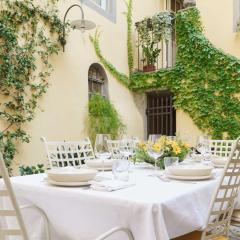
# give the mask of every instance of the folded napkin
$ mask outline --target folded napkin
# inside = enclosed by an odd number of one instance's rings
[[[132,182],[127,182],[116,180],[107,180],[105,181],[98,182],[96,181],[92,181],[91,184],[91,188],[94,190],[101,191],[105,191],[109,192],[122,189],[133,186],[136,184]]]

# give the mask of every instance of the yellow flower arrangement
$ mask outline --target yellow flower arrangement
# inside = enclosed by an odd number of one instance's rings
[[[159,167],[163,167],[163,161],[164,157],[172,156],[179,157],[180,161],[183,161],[190,149],[190,147],[188,143],[184,142],[178,138],[177,138],[173,140],[166,136],[161,136],[155,143],[151,142],[150,141],[146,142],[143,141],[138,144],[138,148],[136,152],[136,159],[139,160],[151,163],[153,165],[154,161],[148,154],[147,149],[149,146],[153,150],[157,152],[163,152],[162,158],[161,156],[158,161],[158,165]]]

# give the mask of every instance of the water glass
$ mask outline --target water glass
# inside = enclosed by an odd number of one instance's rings
[[[164,159],[164,163],[165,169],[166,169],[171,166],[175,166],[179,164],[179,158],[177,157],[165,157]]]
[[[116,160],[113,164],[112,168],[112,172],[114,177],[114,179],[124,181],[128,181],[129,179],[129,170],[130,162],[128,160],[124,159],[118,159],[120,160]]]

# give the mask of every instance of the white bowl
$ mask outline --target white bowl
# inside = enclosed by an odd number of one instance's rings
[[[213,156],[212,159],[213,164],[218,165],[223,165],[224,166],[227,162],[228,158],[226,157],[217,156]]]
[[[86,160],[85,163],[88,167],[93,168],[102,168],[104,162],[104,167],[109,168],[111,168],[113,164],[116,160],[117,159],[105,159],[104,161],[100,159],[94,159],[90,160]]]
[[[93,169],[84,169],[82,168],[78,169],[71,167],[67,167],[65,168],[61,168],[53,169],[46,171],[48,178],[54,181],[59,182],[86,182],[94,179],[97,173],[97,170]]]
[[[200,164],[190,164],[188,165],[183,165],[171,166],[167,168],[167,173],[172,175],[181,176],[209,176],[211,173],[213,169],[213,167],[211,166]]]

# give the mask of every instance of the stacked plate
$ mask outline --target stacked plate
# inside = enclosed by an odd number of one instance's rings
[[[82,169],[77,169],[73,167],[65,167],[63,168],[51,169],[46,172],[48,177],[47,179],[50,184],[61,186],[83,186],[90,185],[89,181],[93,180],[97,174],[97,170],[93,169],[88,169],[80,168]]]
[[[224,168],[228,160],[228,158],[226,157],[217,156],[213,156],[212,158],[212,162],[214,167],[223,168]]]
[[[211,166],[200,164],[190,164],[188,165],[181,165],[171,166],[167,168],[166,172],[166,176],[173,179],[184,180],[203,180],[208,179],[212,177],[212,173],[213,167]]]
[[[112,170],[113,163],[117,160],[113,159],[107,159],[103,160],[99,159],[92,159],[90,160],[86,160],[85,163],[88,167],[93,169],[100,170]]]

